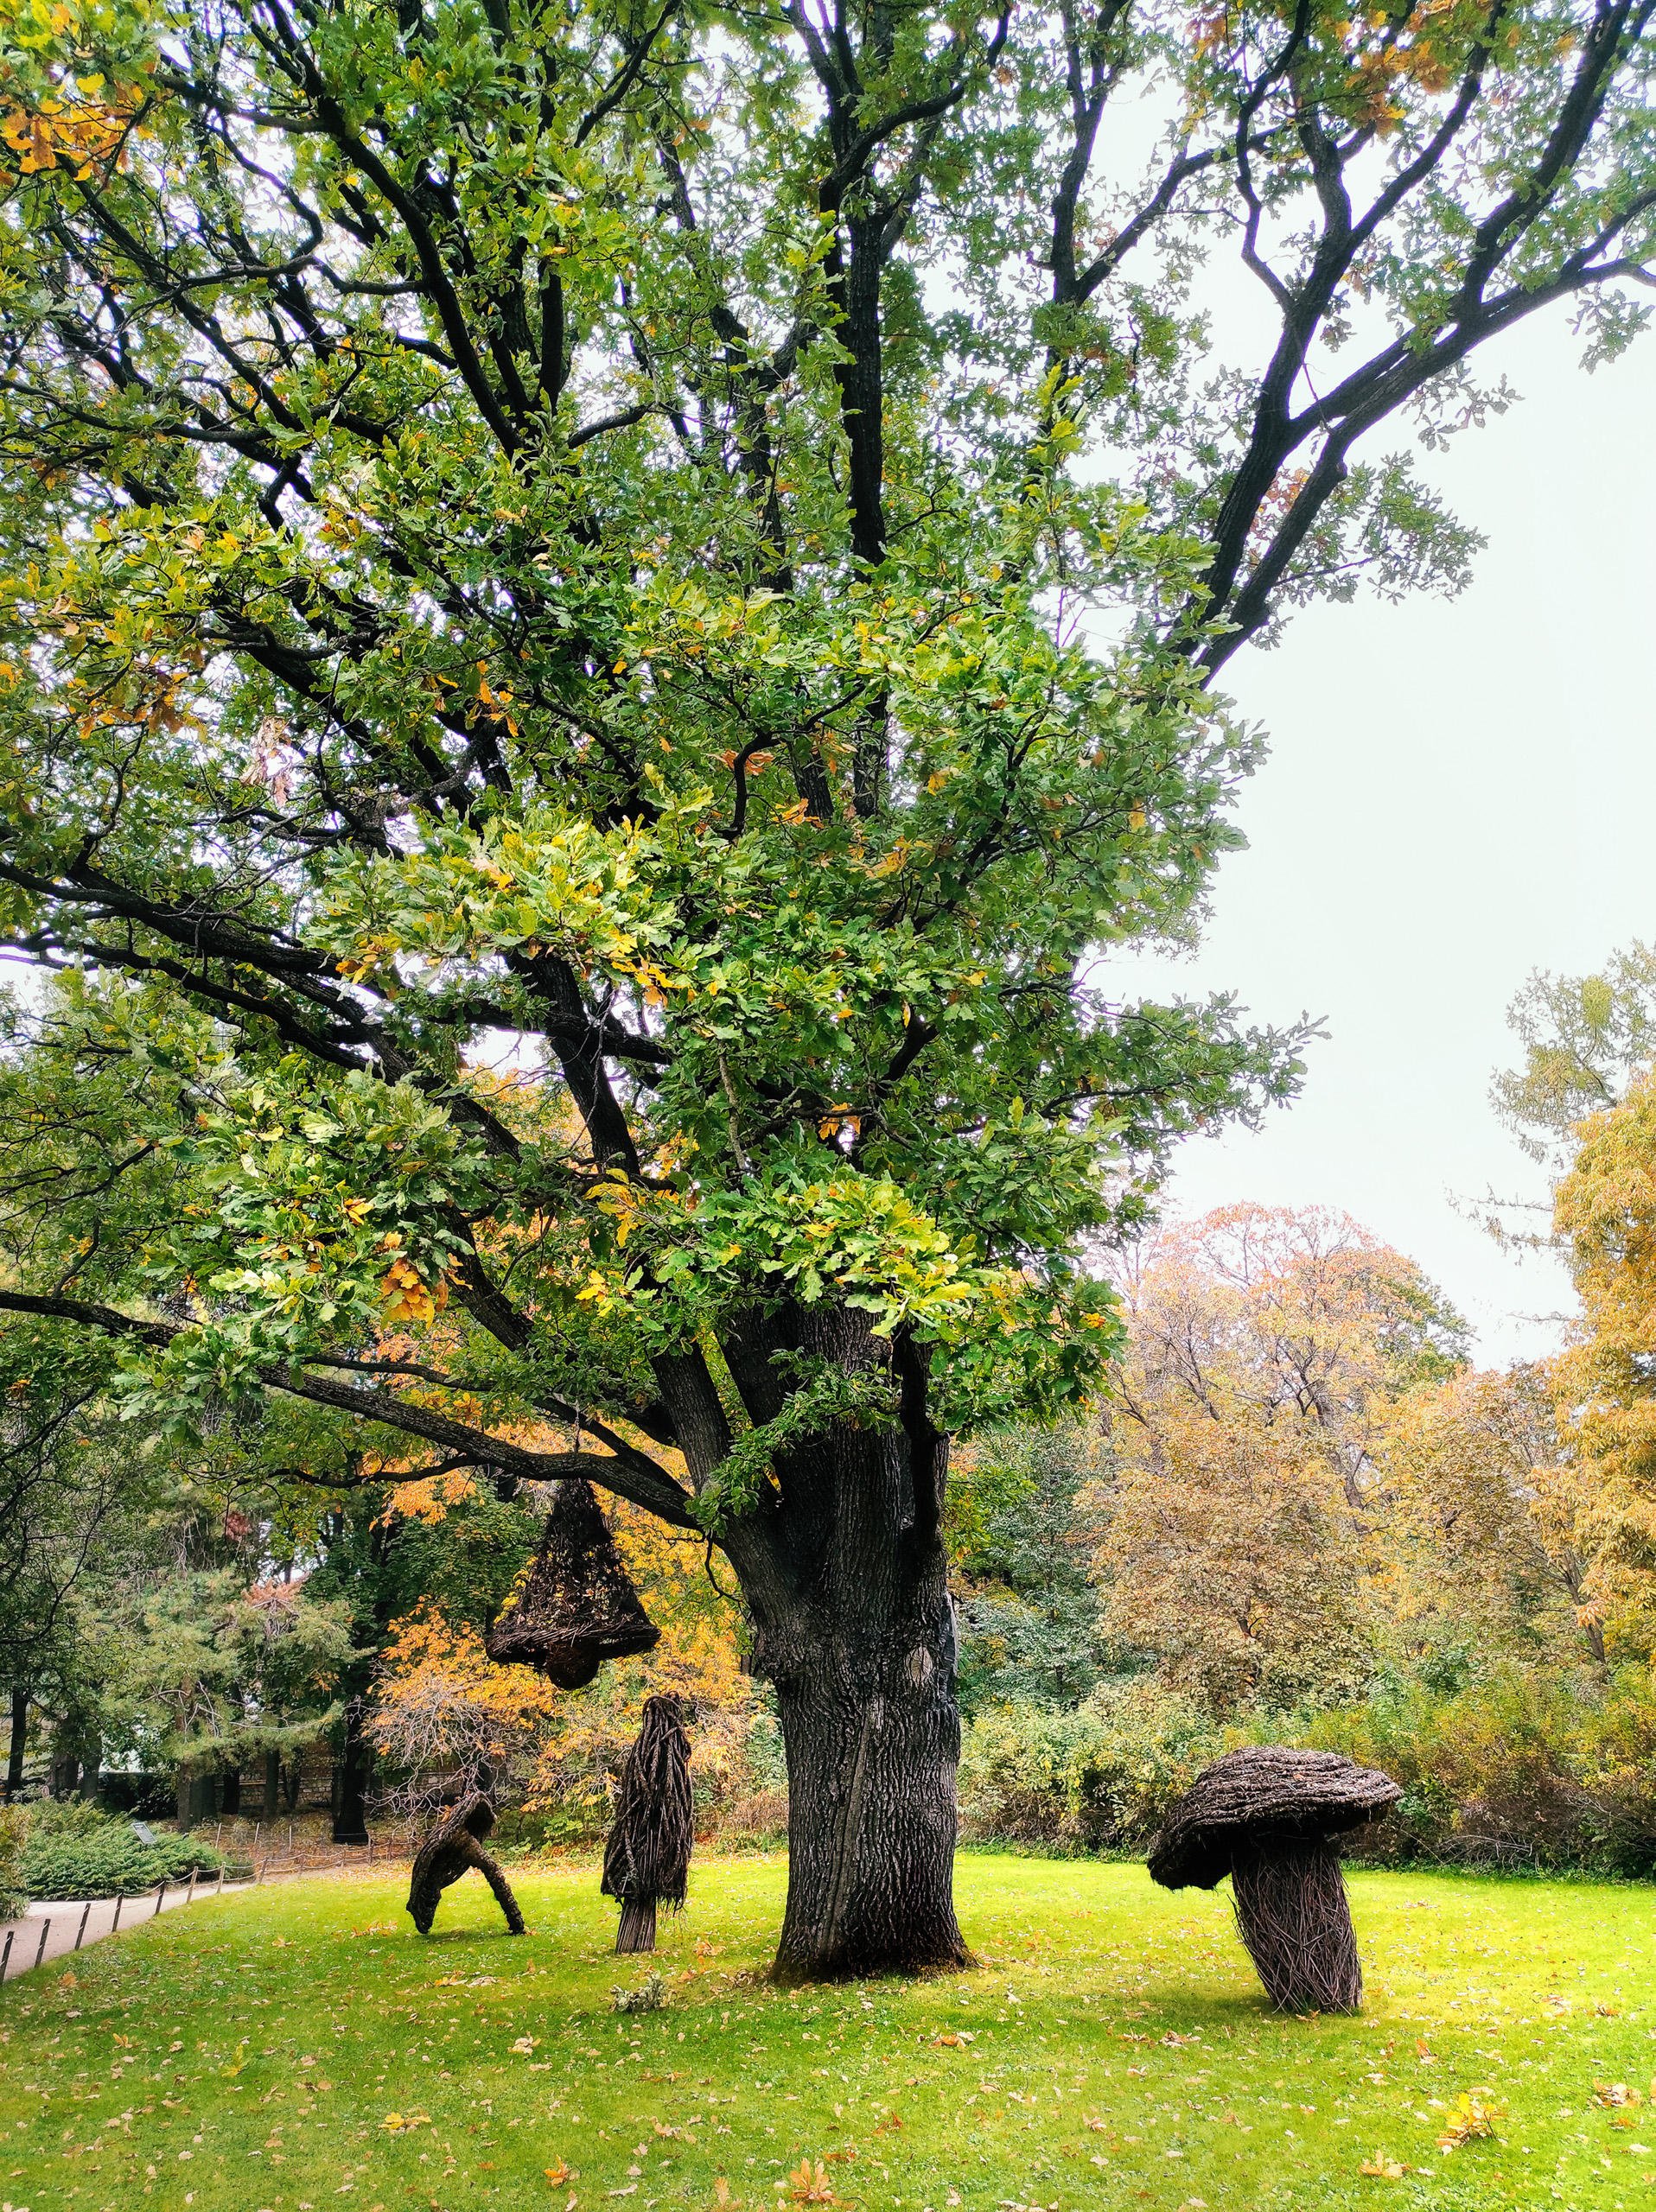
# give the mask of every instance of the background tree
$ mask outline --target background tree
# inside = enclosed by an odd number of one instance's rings
[[[1124,1646],[1154,1656],[1171,1681],[1218,1710],[1254,1699],[1282,1707],[1304,1695],[1347,1696],[1360,1688],[1372,1666],[1369,1587],[1373,1517],[1383,1504],[1376,1451],[1403,1394],[1462,1362],[1465,1326],[1412,1263],[1341,1215],[1240,1205],[1148,1241],[1125,1273],[1131,1340],[1111,1432],[1115,1459],[1110,1527],[1097,1562],[1107,1590],[1104,1624]]]
[[[1097,1497],[1102,1465],[1099,1436],[1086,1425],[1070,1424],[1053,1431],[1016,1429],[994,1433],[965,1448],[952,1477],[946,1527],[955,1564],[960,1645],[960,1702],[968,1714],[987,1695],[1027,1699],[1063,1706],[1075,1704],[1095,1685],[1101,1670],[1098,1596],[1092,1559],[1105,1530]]]
[[[1647,1658],[1656,1643],[1656,1086],[1647,1073],[1634,1077],[1620,1103],[1579,1122],[1577,1155],[1557,1189],[1554,1224],[1568,1250],[1581,1313],[1572,1342],[1551,1367],[1551,1376],[1563,1451],[1553,1507],[1586,1562],[1583,1592],[1589,1613],[1614,1655]]]
[[[1551,1188],[1543,1201],[1487,1193],[1482,1224],[1511,1253],[1557,1247],[1551,1216],[1553,1196],[1574,1160],[1578,1123],[1619,1102],[1633,1076],[1647,1065],[1656,1047],[1656,953],[1637,941],[1628,950],[1614,952],[1597,973],[1578,977],[1537,969],[1506,1008],[1507,1025],[1523,1046],[1522,1065],[1494,1072],[1490,1103],[1529,1158],[1545,1166]]]
[[[353,1656],[345,1606],[314,1599],[303,1585],[243,1586],[233,1571],[176,1574],[147,1592],[141,1609],[105,1618],[92,1648],[102,1661],[102,1709],[109,1732],[123,1747],[138,1751],[148,1770],[171,1768],[176,1775],[178,1825],[188,1828],[199,1808],[199,1784],[207,1777],[239,1778],[245,1768],[299,1751],[319,1739],[338,1716],[330,1693]]]
[[[1384,1602],[1407,1649],[1458,1649],[1487,1660],[1496,1653],[1525,1660],[1579,1649],[1602,1670],[1608,1653],[1599,1609],[1588,1590],[1588,1561],[1579,1546],[1577,1480],[1563,1461],[1548,1371],[1520,1366],[1506,1374],[1464,1372],[1402,1400],[1388,1428],[1384,1452],[1385,1526]]]
[[[949,1437],[1022,1412],[1046,1418],[1098,1384],[1118,1332],[1085,1248],[1138,1220],[1176,1136],[1293,1090],[1296,1040],[1243,1033],[1229,1008],[1117,1003],[1098,946],[1188,928],[1252,750],[1203,689],[1232,653],[1307,595],[1462,581],[1473,543],[1398,458],[1357,448],[1406,406],[1431,441],[1502,399],[1470,382],[1475,350],[1531,312],[1568,300],[1600,359],[1629,341],[1651,240],[1645,0],[1251,9],[1192,23],[1148,0],[1030,13],[545,10],[532,0],[134,9],[11,19],[0,423],[0,779],[8,940],[29,958],[86,976],[29,1027],[8,1122],[41,1166],[12,1175],[10,1308],[119,1336],[133,1412],[176,1427],[274,1392],[338,1416],[327,1463],[420,1437],[436,1457],[534,1478],[577,1471],[722,1545],[740,1580],[787,1738],[793,1826],[780,1968],[796,1974],[959,1959],[950,1885],[958,1731],[942,1516]],[[1222,244],[1263,288],[1264,351],[1219,354],[1195,274]],[[1153,85],[1168,121],[1155,161],[1112,153],[1112,105]],[[564,1424],[567,1452],[513,1442],[531,1419]],[[503,1033],[519,1080],[485,1069]]]
[[[1656,1053],[1656,953],[1637,941],[1628,950],[1615,952],[1595,976],[1569,976],[1537,969],[1507,1008],[1507,1021],[1524,1049],[1523,1065],[1496,1073],[1491,1096],[1499,1113],[1532,1157],[1558,1170],[1573,1154],[1572,1135],[1578,1122],[1617,1103],[1631,1079]]]

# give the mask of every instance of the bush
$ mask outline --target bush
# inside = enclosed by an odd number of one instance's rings
[[[1142,1850],[1173,1802],[1188,1788],[1201,1768],[1245,1735],[1236,1730],[1223,1732],[1196,1707],[1143,1680],[1105,1682],[1079,1707],[1063,1711],[1027,1703],[1006,1702],[978,1715],[965,1732],[960,1773],[961,1833],[967,1840],[1003,1840],[1066,1850]]]
[[[159,1837],[146,1844],[129,1823],[105,1818],[89,1807],[92,1821],[34,1818],[29,1823],[22,1863],[24,1885],[31,1897],[75,1899],[137,1894],[156,1887],[162,1879],[172,1882],[186,1879],[192,1871],[215,1873],[226,1863],[222,1853],[189,1837]]]
[[[22,1869],[26,1829],[21,1808],[0,1808],[0,1922],[20,1917],[25,1909],[28,1899]]]
[[[1346,1856],[1372,1864],[1436,1863],[1587,1870],[1641,1878],[1656,1876],[1656,1694],[1644,1669],[1630,1669],[1609,1685],[1594,1676],[1509,1666],[1468,1679],[1464,1669],[1429,1681],[1394,1675],[1382,1679],[1363,1702],[1316,1712],[1245,1711],[1224,1726],[1149,1678],[1106,1683],[1070,1711],[1009,1700],[980,1713],[964,1731],[960,1778],[961,1833],[965,1841],[1005,1841],[1050,1851],[1143,1852],[1171,1805],[1207,1763],[1243,1742],[1271,1742],[1334,1750],[1391,1774],[1404,1793],[1387,1819],[1345,1840]]]
[[[1630,1669],[1611,1684],[1510,1666],[1470,1683],[1451,1696],[1435,1696],[1420,1685],[1383,1688],[1362,1707],[1319,1717],[1302,1738],[1383,1768],[1404,1786],[1404,1796],[1387,1820],[1352,1840],[1352,1856],[1391,1862],[1423,1859],[1458,1863],[1586,1868],[1643,1877],[1656,1872],[1656,1706],[1645,1669]]]

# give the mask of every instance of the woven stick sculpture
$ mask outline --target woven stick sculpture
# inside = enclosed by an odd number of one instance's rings
[[[645,1700],[640,1736],[628,1752],[621,1772],[615,1815],[605,1849],[602,1891],[622,1903],[615,1948],[618,1954],[654,1950],[657,1907],[664,1900],[675,1910],[684,1904],[693,1839],[689,1742],[678,1700],[656,1695]]]
[[[1330,1838],[1381,1817],[1403,1793],[1391,1777],[1331,1753],[1254,1745],[1233,1752],[1204,1770],[1151,1843],[1148,1864],[1152,1878],[1163,1886],[1212,1888],[1229,1872],[1239,1932],[1270,1997],[1281,2010],[1353,2013],[1361,2008],[1362,1980],[1341,1869]]]
[[[430,1935],[442,1891],[474,1867],[483,1874],[505,1916],[510,1933],[515,1936],[525,1933],[524,1919],[506,1877],[494,1859],[481,1847],[481,1840],[492,1833],[495,1818],[493,1807],[481,1793],[474,1790],[451,1809],[423,1843],[413,1864],[407,1909],[421,1935]]]
[[[608,1529],[591,1488],[583,1479],[570,1478],[558,1483],[538,1550],[520,1583],[484,1637],[487,1653],[495,1663],[531,1665],[564,1689],[582,1688],[595,1679],[602,1661],[646,1651],[659,1640],[659,1631],[650,1623]]]

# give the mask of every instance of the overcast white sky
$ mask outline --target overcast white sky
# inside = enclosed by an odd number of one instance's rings
[[[1497,1189],[1542,1196],[1545,1185],[1487,1106],[1490,1072],[1513,1059],[1504,1008],[1534,967],[1589,973],[1613,946],[1656,936],[1656,751],[1651,666],[1656,629],[1656,331],[1617,364],[1585,376],[1565,321],[1532,325],[1482,364],[1486,381],[1504,369],[1524,401],[1421,467],[1489,541],[1461,598],[1324,608],[1295,617],[1283,646],[1238,656],[1226,677],[1241,711],[1270,730],[1271,756],[1245,792],[1239,818],[1252,848],[1223,865],[1205,944],[1193,960],[1114,969],[1151,988],[1234,988],[1258,1018],[1325,1015],[1331,1037],[1312,1052],[1305,1096],[1256,1135],[1234,1131],[1186,1147],[1170,1196],[1184,1215],[1238,1200],[1338,1205],[1420,1262],[1477,1326],[1481,1359],[1492,1363],[1550,1348],[1557,1328],[1532,1319],[1568,1306],[1568,1281],[1551,1262],[1507,1259],[1452,1203]]]

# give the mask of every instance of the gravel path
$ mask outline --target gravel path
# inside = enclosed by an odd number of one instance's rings
[[[10,1948],[3,1979],[8,1983],[40,1964],[48,1964],[116,1932],[124,1933],[156,1914],[158,1899],[155,1891],[119,1900],[37,1901],[30,1905],[23,1919],[0,1924],[0,1954]],[[231,1896],[254,1886],[252,1883],[226,1884],[221,1888],[217,1881],[197,1885],[191,1898],[187,1881],[169,1885],[159,1901],[160,1910],[169,1912],[192,1902],[198,1906],[221,1896]],[[118,1901],[119,1908],[119,1929],[115,1929]]]

